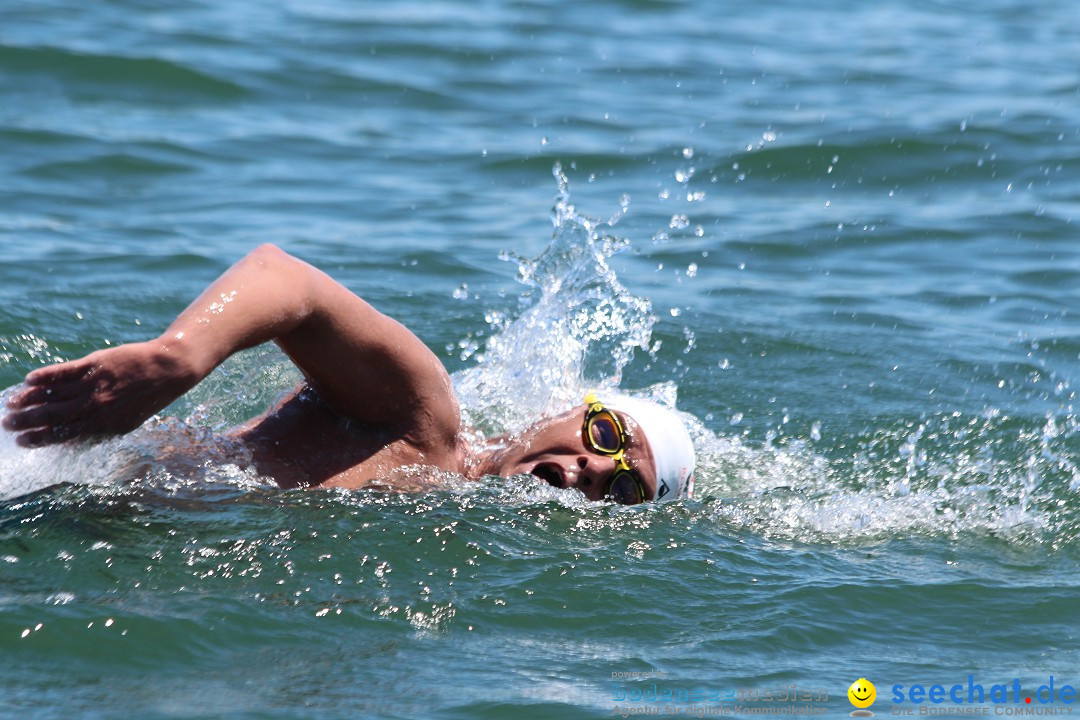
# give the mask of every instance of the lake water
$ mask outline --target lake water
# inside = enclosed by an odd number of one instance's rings
[[[912,703],[912,685],[954,687],[982,684],[989,712],[1073,709],[1062,686],[1080,684],[1080,431],[1074,407],[1080,370],[1080,6],[1072,2],[691,3],[678,0],[351,3],[335,0],[264,3],[6,1],[0,12],[0,388],[41,364],[156,335],[212,279],[258,243],[272,242],[325,270],[418,334],[450,368],[468,421],[493,433],[577,401],[584,388],[611,386],[676,402],[692,423],[699,453],[696,499],[660,506],[614,507],[514,477],[421,494],[276,490],[217,451],[211,434],[258,412],[299,377],[280,353],[262,348],[234,358],[164,415],[130,436],[94,446],[23,451],[0,433],[0,716],[16,718],[588,718],[648,711],[683,715],[792,709],[847,717],[849,684],[862,677],[878,686],[874,713],[948,709],[955,701]],[[162,461],[174,448],[207,449],[185,469]],[[1008,703],[989,703],[993,684],[1009,686]]]

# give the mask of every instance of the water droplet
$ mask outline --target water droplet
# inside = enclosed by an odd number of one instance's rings
[[[698,265],[695,263],[690,263],[687,268],[686,273],[687,277],[696,277],[698,269]]]
[[[694,152],[693,148],[689,147],[684,147],[682,150],[682,156],[686,159],[690,159],[694,156]]]

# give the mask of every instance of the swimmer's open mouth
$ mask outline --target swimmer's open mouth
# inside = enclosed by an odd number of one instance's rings
[[[531,474],[555,487],[560,488],[565,487],[565,482],[563,474],[563,469],[556,463],[545,462],[537,465],[530,472]]]

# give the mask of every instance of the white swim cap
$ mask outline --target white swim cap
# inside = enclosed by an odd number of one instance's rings
[[[695,460],[693,444],[689,432],[681,419],[675,412],[653,401],[639,399],[620,394],[610,395],[605,404],[609,407],[629,415],[645,434],[655,461],[656,491],[652,501],[666,501],[692,497]]]

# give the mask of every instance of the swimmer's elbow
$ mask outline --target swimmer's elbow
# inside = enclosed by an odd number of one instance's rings
[[[295,262],[297,259],[288,253],[272,243],[262,243],[247,254],[247,259],[261,265],[271,265],[289,262]]]
[[[292,297],[294,302],[302,304],[306,309],[310,304],[311,296],[319,285],[317,272],[308,264],[271,243],[262,243],[247,254],[243,262],[255,272],[255,277],[260,278],[257,282],[268,290],[274,291],[278,297],[285,298]]]

